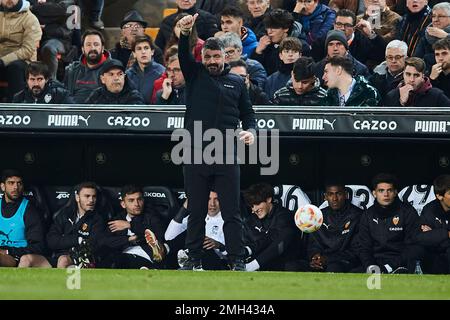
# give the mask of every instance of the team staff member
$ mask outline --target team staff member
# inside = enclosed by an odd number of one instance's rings
[[[424,207],[420,217],[420,232],[418,236],[418,240],[421,245],[425,246],[425,257],[422,264],[424,273],[443,274],[450,274],[450,183],[450,175],[446,175],[442,175],[436,178],[433,184],[436,199],[429,203]]]
[[[385,174],[381,173],[374,177],[372,184],[375,201],[373,206],[366,210],[361,219],[359,235],[360,249],[360,258],[365,269],[371,266],[378,266],[383,273],[414,273],[416,260],[420,260],[420,258],[423,253],[420,246],[417,245],[417,238],[419,227],[419,217],[415,209],[407,202],[402,202],[397,196],[397,182],[395,177],[389,174]]]
[[[42,255],[45,249],[44,234],[41,217],[39,212],[35,208],[23,195],[24,189],[22,175],[17,171],[12,169],[8,169],[2,172],[1,181],[1,189],[4,195],[0,202],[1,213],[0,216],[0,266],[7,267],[51,267],[48,261]]]
[[[180,64],[186,83],[186,104],[185,125],[192,137],[194,133],[194,122],[202,125],[202,130],[213,128],[219,129],[224,133],[225,129],[236,129],[240,119],[244,130],[255,128],[255,117],[244,81],[237,75],[229,73],[229,66],[225,64],[225,49],[223,44],[218,38],[210,38],[206,41],[202,50],[202,63],[196,63],[189,49],[189,35],[198,15],[184,17],[180,20],[181,32],[179,42],[179,56]],[[208,201],[211,184],[215,185],[221,205],[226,246],[231,270],[245,270],[245,265],[243,259],[245,255],[243,240],[242,222],[239,209],[240,189],[240,169],[234,154],[234,164],[216,164],[208,165],[204,163],[198,164],[184,164],[184,180],[186,193],[189,200],[188,205],[189,217],[186,242],[186,246],[189,251],[189,259],[182,268],[187,270],[200,269],[205,231],[205,216],[208,209]],[[248,131],[242,131],[240,138],[244,143],[249,144],[254,143],[254,135]]]

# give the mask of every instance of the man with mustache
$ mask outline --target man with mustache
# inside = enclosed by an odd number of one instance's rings
[[[83,53],[79,60],[72,63],[66,68],[64,83],[69,92],[69,94],[73,96],[75,103],[84,103],[92,91],[100,87],[99,78],[99,74],[103,63],[110,59],[110,54],[104,48],[104,40],[103,36],[99,31],[93,30],[87,30],[82,37],[82,51]]]
[[[45,250],[45,245],[44,230],[40,214],[32,204],[24,196],[24,188],[22,176],[19,172],[13,169],[7,169],[2,172],[0,187],[4,194],[0,202],[0,267],[52,267],[42,254]]]
[[[123,65],[119,60],[113,59],[105,62],[101,70],[100,79],[103,86],[93,91],[86,101],[85,104],[113,104],[140,105],[144,104],[144,99],[141,93],[131,87],[128,83]]]
[[[25,76],[28,87],[21,91],[14,96],[13,103],[23,103],[46,104],[71,104],[73,101],[68,92],[63,86],[54,81],[50,77],[50,72],[47,65],[39,61],[37,62],[32,62],[28,65]]]
[[[227,129],[236,130],[240,119],[244,130],[239,133],[239,140],[246,144],[252,144],[254,140],[253,133],[246,130],[255,128],[256,122],[254,113],[244,81],[240,76],[230,73],[230,68],[225,63],[225,48],[223,42],[215,37],[207,39],[202,50],[202,63],[195,62],[189,47],[189,35],[199,14],[185,16],[180,20],[181,32],[179,42],[179,56],[180,66],[186,82],[186,103],[185,126],[194,142],[198,137],[198,126],[204,131],[211,129],[219,130],[223,137]],[[186,246],[189,251],[189,260],[183,265],[182,270],[202,270],[203,245],[205,230],[205,214],[208,208],[208,197],[212,183],[214,185],[222,207],[222,215],[224,222],[224,234],[230,269],[236,271],[245,271],[242,223],[239,207],[240,191],[240,169],[235,148],[230,153],[229,146],[223,145],[223,152],[217,151],[213,163],[209,163],[208,159],[188,159],[183,162],[184,177],[186,194],[189,200],[187,209],[191,213],[189,217],[186,241]],[[188,147],[192,154],[197,153],[207,147],[204,143],[197,145]],[[238,142],[234,136],[233,147]],[[228,136],[223,140],[230,140]],[[190,156],[184,157],[183,161]]]

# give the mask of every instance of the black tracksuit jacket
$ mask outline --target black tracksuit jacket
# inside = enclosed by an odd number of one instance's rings
[[[360,259],[365,269],[371,265],[378,265],[377,260],[382,259],[388,259],[400,256],[407,246],[417,243],[417,236],[419,228],[419,217],[415,209],[408,203],[402,202],[397,197],[394,202],[389,206],[385,208],[381,207],[376,200],[374,205],[365,211],[361,218],[360,227],[358,240],[360,245]]]
[[[256,259],[261,269],[268,269],[273,270],[273,266],[283,266],[284,262],[295,258],[298,251],[296,239],[300,237],[300,232],[295,226],[293,213],[274,202],[271,212],[263,219],[259,219],[255,214],[249,214],[246,218],[244,224],[245,231],[244,234],[244,244],[250,248],[252,252],[252,257]]]
[[[347,200],[345,204],[341,210],[336,211],[328,207],[322,209],[323,217],[323,223],[320,229],[310,235],[308,242],[308,256],[309,260],[318,253],[327,257],[329,262],[336,261],[340,261],[344,260],[357,263],[359,260],[357,253],[357,241],[356,236],[359,229],[359,224],[363,211],[352,204]]]
[[[114,232],[108,231],[107,238],[103,241],[104,247],[114,251],[122,251],[131,246],[140,245],[147,254],[151,257],[153,257],[152,249],[147,245],[144,234],[146,229],[153,231],[160,243],[163,243],[164,237],[164,227],[157,213],[153,212],[145,212],[140,215],[133,217],[130,223],[131,228],[130,229],[138,238],[135,243],[128,241],[129,236],[127,235],[128,229]],[[126,220],[126,213],[122,212],[113,218],[111,221],[116,220]]]
[[[424,207],[420,217],[420,225],[427,225],[433,230],[425,232],[420,231],[418,235],[418,243],[426,247],[426,252],[437,253],[444,253],[450,246],[449,232],[450,230],[450,211],[445,212],[440,203],[439,200],[435,199]]]
[[[104,243],[106,234],[106,225],[103,219],[98,212],[92,211],[86,212],[80,220],[76,223],[77,212],[68,208],[55,217],[53,222],[47,235],[47,242],[49,247],[58,258],[61,255],[68,254],[70,249],[79,245],[78,238],[83,236],[89,239],[94,254],[98,254]]]
[[[0,245],[0,249],[8,249],[8,254],[14,257],[20,257],[26,254],[44,254],[46,249],[44,231],[41,214],[35,208],[29,200],[24,215],[25,233],[25,237],[28,243],[28,247],[12,247],[5,245]],[[16,201],[8,203],[3,199],[1,207],[1,213],[4,218],[11,218],[17,211],[22,201],[22,197]]]
[[[195,62],[189,48],[189,38],[181,33],[179,43],[179,57],[181,69],[186,80],[185,95],[186,103],[185,126],[192,135],[194,131],[193,130],[194,121],[202,121],[202,127],[203,131],[212,128],[216,128],[222,131],[229,129],[236,129],[241,119],[243,129],[255,128],[256,125],[254,111],[251,105],[247,89],[244,82],[240,76],[229,73],[230,68],[226,64],[224,71],[219,76],[211,76],[208,71],[201,63]]]

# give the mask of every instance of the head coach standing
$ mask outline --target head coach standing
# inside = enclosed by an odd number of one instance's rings
[[[240,132],[240,140],[247,144],[252,144],[254,140],[253,133],[244,130],[255,128],[255,117],[244,81],[237,75],[229,73],[230,68],[225,63],[225,49],[223,44],[218,38],[211,38],[207,39],[202,50],[202,63],[197,63],[191,55],[189,47],[189,35],[198,15],[184,17],[180,20],[181,32],[179,42],[179,57],[181,69],[186,81],[186,102],[185,127],[190,133],[191,141],[196,141],[197,127],[201,125],[201,134],[210,129],[219,129],[223,137],[226,129],[236,129],[241,119],[244,131]],[[236,153],[226,155],[227,148],[223,147],[224,152],[222,160],[230,157],[235,160],[231,164],[218,161],[211,164],[205,163],[205,159],[188,163],[184,162],[184,179],[185,189],[188,199],[188,211],[191,213],[188,222],[186,246],[189,250],[189,258],[182,270],[201,270],[202,249],[205,230],[205,214],[207,210],[210,188],[214,185],[222,207],[225,241],[231,270],[244,271],[245,267],[244,260],[245,250],[243,245],[242,222],[239,208],[240,188],[240,169],[236,159]],[[191,146],[191,151],[198,152],[198,148],[205,150],[203,143],[201,146]]]

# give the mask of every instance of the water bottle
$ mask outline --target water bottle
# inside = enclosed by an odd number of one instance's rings
[[[422,275],[423,273],[422,269],[421,268],[421,264],[420,260],[417,260],[416,263],[415,271],[414,272],[415,274],[419,274]]]

